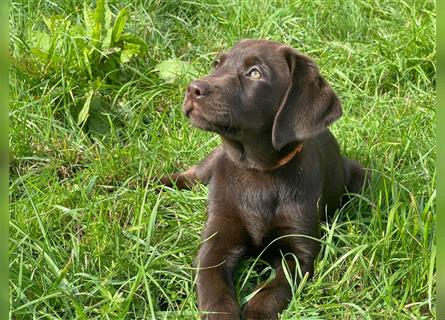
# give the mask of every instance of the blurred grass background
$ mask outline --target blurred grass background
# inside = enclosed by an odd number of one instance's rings
[[[436,90],[435,1],[333,1],[162,1],[150,0],[98,2],[30,0],[10,1],[9,136],[9,269],[10,317],[15,319],[46,318],[110,319],[119,318],[198,319],[192,262],[198,248],[205,215],[206,188],[201,186],[189,192],[165,188],[159,193],[157,183],[147,183],[151,178],[186,168],[195,163],[219,143],[219,138],[191,127],[181,114],[182,96],[189,80],[207,73],[217,52],[225,50],[242,38],[265,38],[284,42],[313,57],[342,100],[344,117],[331,127],[345,154],[372,169],[375,176],[372,187],[341,210],[333,221],[322,226],[324,236],[314,278],[299,287],[282,319],[430,319],[435,317],[436,258],[435,233],[436,216],[435,117]],[[256,283],[270,274],[270,267],[248,260],[240,266],[236,280],[238,298],[242,300]]]

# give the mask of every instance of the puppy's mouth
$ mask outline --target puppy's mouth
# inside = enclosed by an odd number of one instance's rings
[[[238,133],[238,128],[234,127],[232,124],[219,121],[212,119],[202,111],[202,108],[195,102],[189,101],[185,101],[183,109],[184,115],[189,118],[191,123],[195,126],[206,131],[214,132],[223,135],[232,135]]]

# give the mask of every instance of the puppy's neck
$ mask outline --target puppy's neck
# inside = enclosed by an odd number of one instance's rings
[[[259,134],[254,137],[245,138],[241,141],[233,140],[222,136],[223,145],[224,149],[231,160],[239,167],[249,169],[254,169],[264,171],[272,171],[284,166],[290,162],[301,150],[302,144],[296,142],[284,147],[282,150],[278,151],[274,148],[270,140],[270,134]]]

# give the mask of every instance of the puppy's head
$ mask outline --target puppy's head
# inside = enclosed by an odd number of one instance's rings
[[[297,52],[289,46],[266,40],[243,40],[235,45],[228,53],[222,55],[216,60],[213,72],[208,76],[192,82],[187,89],[184,105],[184,112],[194,125],[205,130],[213,131],[228,138],[242,141],[245,136],[270,132],[271,142],[275,149],[279,150],[288,144],[306,139],[321,132],[331,123],[341,116],[341,108],[339,99],[319,73],[318,68],[310,58]]]

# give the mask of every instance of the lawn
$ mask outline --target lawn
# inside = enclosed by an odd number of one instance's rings
[[[200,186],[189,192],[159,186],[155,177],[187,168],[202,158],[220,142],[217,136],[192,128],[181,112],[182,100],[188,80],[209,73],[214,56],[243,38],[263,38],[281,41],[314,58],[326,78],[342,100],[343,117],[332,126],[344,154],[361,162],[373,171],[373,184],[361,195],[357,195],[327,223],[323,225],[322,249],[317,260],[314,278],[300,284],[281,319],[435,319],[435,223],[436,219],[435,116],[436,80],[435,1],[356,0],[246,1],[109,0],[110,11],[93,10],[81,1],[11,0],[10,10],[9,185],[10,219],[9,223],[10,319],[198,319],[193,263],[206,217],[206,187]],[[236,279],[238,299],[243,301],[257,282],[270,276],[272,271],[266,264],[249,259],[238,268]]]

